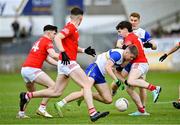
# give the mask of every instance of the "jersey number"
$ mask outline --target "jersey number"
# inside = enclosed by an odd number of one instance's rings
[[[39,42],[41,41],[37,41],[33,46],[32,49],[35,53],[39,48]]]

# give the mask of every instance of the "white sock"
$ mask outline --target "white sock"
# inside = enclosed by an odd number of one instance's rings
[[[46,105],[42,105],[42,103],[39,107],[39,111],[43,111],[42,112],[46,110]]]
[[[25,112],[24,111],[20,111],[18,112],[19,116],[24,116],[25,114]]]
[[[57,103],[57,104],[62,107],[66,105],[67,103],[65,99],[62,100]]]

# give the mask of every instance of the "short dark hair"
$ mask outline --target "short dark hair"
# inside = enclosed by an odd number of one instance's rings
[[[134,17],[138,17],[136,18],[140,19],[140,14],[136,12],[134,12],[130,14],[130,18],[131,16]]]
[[[135,55],[136,58],[138,55],[138,50],[136,46],[134,45],[129,45],[128,48],[133,55]]]
[[[130,22],[126,21],[124,21],[120,22],[116,27],[116,30],[127,28],[129,32],[130,32],[134,31],[132,29],[132,24]]]
[[[48,30],[57,32],[57,27],[52,25],[46,25],[45,27],[44,25],[43,31],[48,31]]]
[[[75,16],[79,15],[83,15],[83,10],[77,7],[74,7],[71,11],[71,15],[75,15]]]

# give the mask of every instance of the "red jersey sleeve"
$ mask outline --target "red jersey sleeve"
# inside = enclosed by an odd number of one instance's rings
[[[71,25],[67,25],[59,32],[61,33],[66,37],[70,35],[74,32],[75,32],[75,30]]]
[[[46,49],[47,50],[51,48],[54,48],[54,45],[52,43],[48,43],[50,44],[47,44]]]
[[[180,43],[179,41],[179,45],[180,47]]]

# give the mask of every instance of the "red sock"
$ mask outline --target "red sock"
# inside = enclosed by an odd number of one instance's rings
[[[143,107],[139,107],[138,110],[139,112],[144,113],[145,112],[145,108]]]
[[[152,84],[149,84],[148,88],[147,89],[151,91],[155,90],[156,88],[157,87]]]
[[[46,104],[42,103],[39,105],[46,106]]]
[[[89,111],[89,115],[92,116],[97,113],[96,109],[93,107],[94,108],[90,108]]]
[[[31,92],[27,92],[26,95],[26,99],[28,99],[28,100],[32,98],[33,97],[33,93]]]

